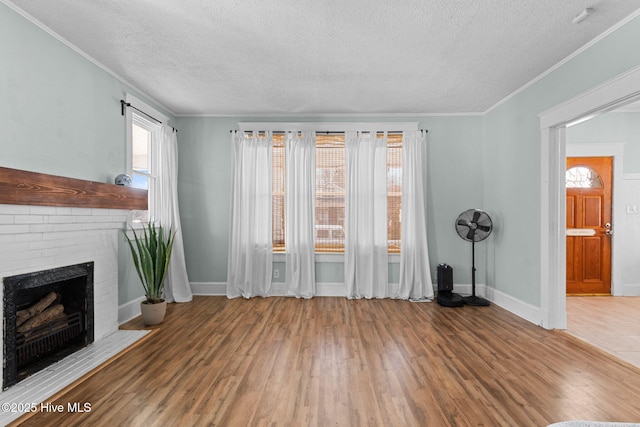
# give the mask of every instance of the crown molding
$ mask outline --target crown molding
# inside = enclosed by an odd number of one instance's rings
[[[133,90],[143,95],[156,105],[175,117],[177,117],[174,112],[139,88],[94,58],[38,20],[17,6],[5,0],[0,0],[3,4],[58,41],[88,61],[116,79]]]
[[[575,51],[571,54],[530,81],[505,97],[483,112],[482,115],[485,115],[497,108],[536,83],[549,75],[553,72],[590,48],[626,24],[640,15],[640,8],[628,16]]]
[[[640,8],[569,55],[533,79],[509,94],[484,111],[480,112],[440,113],[367,113],[363,114],[353,113],[323,113],[319,114],[307,113],[281,113],[271,114],[249,113],[215,114],[178,114],[173,111],[121,76],[94,58],[38,20],[14,4],[6,0],[0,0],[6,6],[93,64],[135,91],[141,94],[176,118],[196,117],[205,118],[225,118],[250,117],[279,118],[289,117],[294,118],[313,117],[324,118],[328,117],[345,118],[361,117],[365,118],[396,117],[458,117],[477,116],[482,117],[499,107],[564,65],[640,15]]]

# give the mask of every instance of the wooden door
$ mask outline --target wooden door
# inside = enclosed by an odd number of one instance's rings
[[[586,157],[584,158],[567,158],[566,219],[567,234],[566,241],[566,293],[574,295],[611,295],[611,270],[612,196],[612,157]]]

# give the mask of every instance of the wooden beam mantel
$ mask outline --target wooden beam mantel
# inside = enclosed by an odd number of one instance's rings
[[[145,190],[98,182],[71,178],[0,167],[0,204],[8,204],[49,206],[143,210],[148,210],[148,194]]]

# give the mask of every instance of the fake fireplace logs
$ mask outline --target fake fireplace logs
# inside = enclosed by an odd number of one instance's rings
[[[67,326],[67,316],[64,312],[64,305],[57,302],[60,301],[60,295],[54,292],[51,292],[31,306],[16,313],[16,332],[24,334],[25,342],[29,342],[39,337],[58,330],[63,329]],[[38,327],[46,324],[50,327],[43,329]]]
[[[3,390],[30,375],[39,371],[90,344],[94,339],[94,304],[93,281],[93,261],[74,265],[18,275],[4,278],[4,349]]]

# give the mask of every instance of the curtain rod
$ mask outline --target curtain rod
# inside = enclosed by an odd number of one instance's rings
[[[336,134],[340,135],[341,134],[345,134],[345,131],[318,131],[315,133],[320,134],[332,135]],[[405,131],[375,131],[378,133],[382,133],[386,132],[388,134],[400,134]],[[272,131],[272,133],[277,135],[280,134],[286,134],[288,131]],[[251,131],[230,130],[230,133],[237,132],[253,132]],[[428,129],[420,129],[420,132],[428,133]],[[362,133],[371,133],[368,131],[362,131]],[[258,131],[258,133],[263,133],[266,131]]]
[[[124,116],[125,114],[125,107],[128,107],[133,109],[146,116],[151,119],[160,124],[164,123],[160,120],[159,120],[129,103],[123,100],[120,100],[121,106],[121,115]],[[177,133],[178,131],[177,129],[171,126],[167,125],[173,129],[173,131]]]

